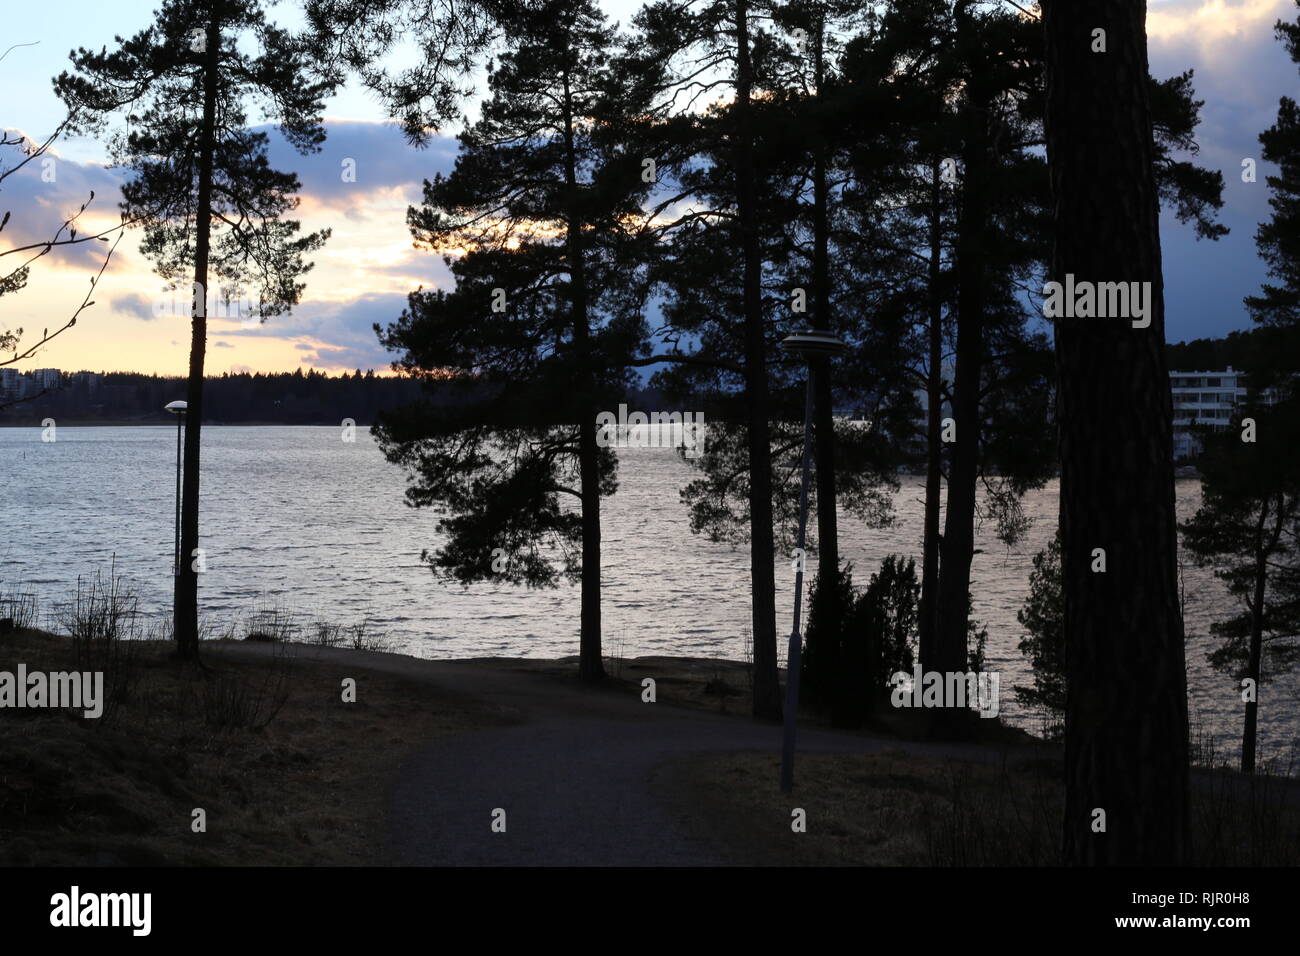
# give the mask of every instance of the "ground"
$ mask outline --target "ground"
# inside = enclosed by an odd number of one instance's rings
[[[739,663],[665,657],[608,662],[612,679],[594,688],[578,682],[575,661],[432,661],[376,652],[269,643],[224,641],[204,643],[202,671],[174,661],[169,643],[139,642],[130,663],[114,662],[122,702],[98,722],[58,712],[0,711],[0,863],[541,865],[1052,864],[1059,835],[1059,749],[981,720],[979,740],[960,744],[918,740],[896,721],[858,733],[836,732],[806,720],[800,729],[794,793],[777,787],[781,727],[747,717],[746,669]],[[1271,780],[1247,793],[1240,779],[1219,775],[1199,779],[1199,825],[1204,862],[1295,862],[1300,837],[1293,784]],[[0,668],[70,669],[76,656],[69,640],[30,631],[0,636]],[[656,680],[656,702],[643,700],[644,678]],[[194,809],[206,811],[206,831],[194,832]],[[356,681],[355,701],[344,701],[348,678]]]

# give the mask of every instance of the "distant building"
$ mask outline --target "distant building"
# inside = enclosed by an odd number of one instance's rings
[[[19,371],[11,367],[2,367],[0,371],[0,401],[10,401],[20,398],[21,378]]]
[[[58,369],[34,369],[28,374],[36,384],[38,390],[54,390],[60,388],[62,384],[62,372]]]
[[[72,384],[77,387],[85,388],[89,393],[93,394],[97,392],[101,384],[101,377],[100,373],[85,371],[75,373],[72,377]]]
[[[1245,375],[1229,366],[1225,371],[1170,371],[1170,381],[1173,400],[1174,457],[1176,461],[1193,457],[1199,452],[1199,444],[1192,430],[1194,426],[1209,426],[1218,431],[1230,427],[1234,407],[1246,398]]]

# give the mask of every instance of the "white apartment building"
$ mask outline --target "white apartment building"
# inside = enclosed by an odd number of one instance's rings
[[[1174,460],[1183,460],[1195,455],[1199,447],[1192,430],[1193,425],[1207,425],[1222,431],[1230,426],[1234,407],[1246,397],[1244,374],[1229,367],[1224,371],[1170,371],[1170,381],[1173,400],[1174,432]]]

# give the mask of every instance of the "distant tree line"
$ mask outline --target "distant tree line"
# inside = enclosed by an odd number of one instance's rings
[[[319,370],[289,372],[225,373],[205,379],[205,419],[208,424],[338,425],[345,417],[368,427],[381,409],[397,406],[420,398],[439,406],[464,401],[463,390],[447,386],[423,388],[413,379],[358,370],[333,376]],[[61,423],[122,424],[157,424],[175,421],[162,408],[170,402],[185,397],[186,378],[124,372],[100,373],[96,385],[80,373],[65,377],[65,386],[0,409],[0,425],[36,425],[47,416]],[[624,391],[621,399],[632,408],[659,408],[665,400],[655,392],[632,387]]]
[[[1167,344],[1168,368],[1179,371],[1195,371],[1222,370],[1230,366],[1237,370],[1259,369],[1271,363],[1271,357],[1284,354],[1278,350],[1286,347],[1281,330],[1266,325],[1250,329],[1230,332],[1227,336],[1218,338],[1200,338],[1184,342]],[[1300,357],[1291,356],[1292,370],[1300,370]]]
[[[419,392],[418,384],[408,379],[357,372],[333,376],[314,370],[304,372],[300,369],[292,373],[238,373],[207,377],[205,385],[205,419],[212,424],[257,423],[316,425],[337,424],[347,417],[359,424],[370,424],[379,408],[406,401]],[[47,416],[57,421],[134,424],[174,422],[163,406],[186,395],[186,378],[121,372],[101,374],[95,388],[83,377],[75,377],[64,387],[0,411],[0,423],[10,425],[37,424]]]

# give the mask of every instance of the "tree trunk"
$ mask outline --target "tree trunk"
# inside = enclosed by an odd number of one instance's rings
[[[206,313],[211,221],[211,200],[215,144],[216,107],[221,30],[217,15],[213,12],[207,25],[204,70],[204,105],[200,135],[194,276],[196,303],[193,313],[184,444],[181,513],[180,555],[174,583],[174,633],[177,655],[184,660],[197,660],[199,651],[197,598],[198,578],[196,551],[199,546],[200,453],[206,341]]]
[[[1150,282],[1150,326],[1136,329],[1126,318],[1060,318],[1056,319],[1067,688],[1063,857],[1070,864],[1178,865],[1185,861],[1189,830],[1187,714],[1183,630],[1178,598],[1171,397],[1165,355],[1162,275],[1143,3],[1139,0],[1098,0],[1088,5],[1052,0],[1044,3],[1047,75],[1047,148],[1056,216],[1051,280]],[[1092,52],[1097,28],[1105,31],[1105,52]],[[1104,549],[1105,571],[1094,571],[1094,549]]]
[[[833,395],[830,361],[818,359],[813,382],[813,421],[817,514],[817,532],[819,587],[825,594],[838,595],[839,560],[835,472]],[[813,157],[813,188],[812,327],[830,332],[829,232],[827,166],[824,129],[815,130]],[[820,601],[821,620],[819,630],[822,641],[816,652],[822,682],[835,680],[843,611],[838,600]],[[824,30],[820,19],[814,26],[814,88],[817,98],[822,94]],[[842,693],[854,693],[858,681],[849,678]]]
[[[1251,605],[1251,628],[1247,675],[1252,682],[1253,691],[1252,698],[1246,702],[1242,745],[1241,772],[1245,774],[1255,773],[1258,698],[1260,687],[1264,601],[1266,592],[1267,554],[1257,549],[1253,598]],[[1262,516],[1267,508],[1260,510]]]
[[[587,282],[582,234],[582,221],[578,201],[577,166],[570,85],[567,74],[564,78],[565,167],[567,211],[567,250],[571,288],[573,334],[581,368],[581,382],[578,392],[580,494],[582,505],[582,549],[579,676],[582,680],[597,681],[605,677],[602,658],[601,614],[601,545],[599,451],[597,443],[595,379],[590,337]]]
[[[942,326],[941,259],[942,255],[940,169],[937,159],[931,168],[931,207],[929,221],[928,305],[929,309],[927,396],[927,469],[924,510],[922,586],[919,610],[919,662],[923,671],[937,670],[936,649],[938,621],[938,601],[940,540],[939,529],[942,482],[942,444],[940,438],[942,411]]]
[[[1257,725],[1258,699],[1261,687],[1262,643],[1266,605],[1269,558],[1275,551],[1281,538],[1286,511],[1284,495],[1279,494],[1276,499],[1274,525],[1265,541],[1264,528],[1270,508],[1266,497],[1260,506],[1260,514],[1256,530],[1256,544],[1254,590],[1250,607],[1251,615],[1251,632],[1246,676],[1253,681],[1253,699],[1246,702],[1243,736],[1241,771],[1247,774],[1254,774],[1257,749]]]
[[[760,281],[761,259],[758,231],[750,97],[752,82],[746,0],[737,0],[735,11],[737,53],[734,151],[737,177],[737,211],[742,241],[745,373],[750,477],[751,593],[753,644],[753,715],[776,720],[783,714],[778,673],[775,613],[775,560],[768,410],[768,385]]]
[[[602,657],[601,612],[601,538],[599,472],[599,451],[596,440],[595,417],[594,411],[580,427],[580,458],[582,506],[582,559],[580,643],[580,677],[584,680],[597,681],[605,678]]]
[[[985,235],[988,213],[988,167],[990,163],[989,106],[992,98],[976,76],[967,89],[966,128],[963,145],[963,176],[956,248],[957,335],[952,410],[956,433],[949,465],[944,531],[940,549],[935,669],[942,672],[961,672],[967,670],[967,640],[969,609],[970,571],[974,548],[974,530],[981,433],[980,394],[984,353],[983,328],[985,307]],[[939,717],[944,718],[958,716],[945,710]]]

